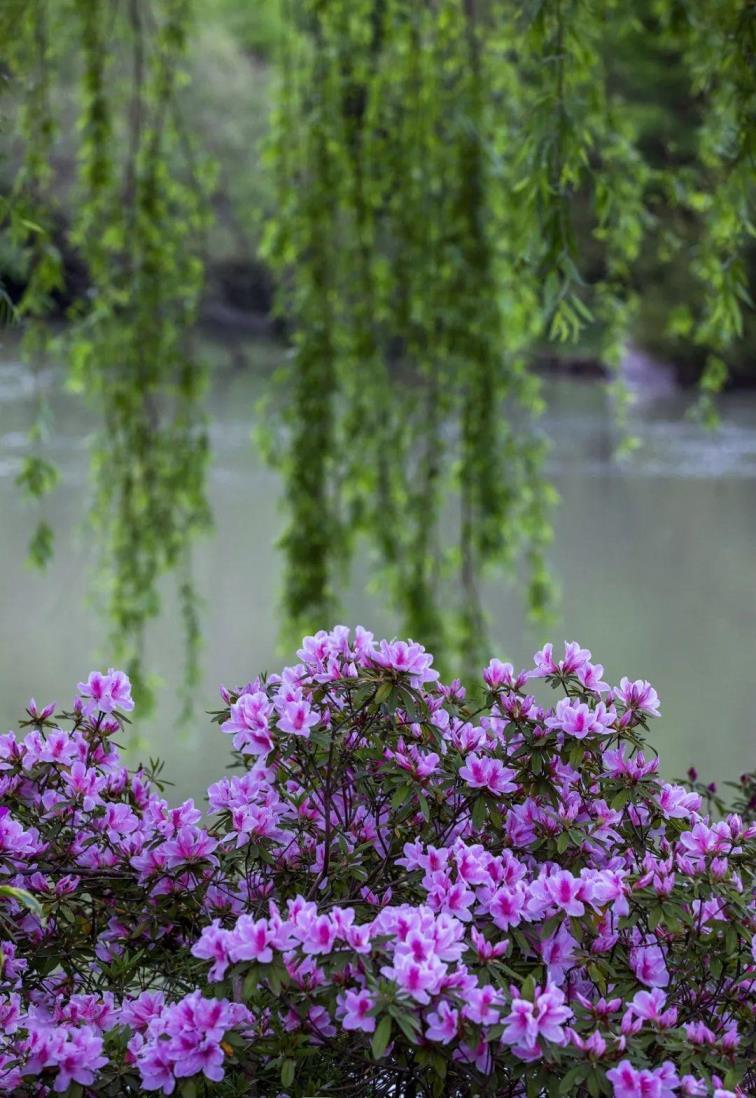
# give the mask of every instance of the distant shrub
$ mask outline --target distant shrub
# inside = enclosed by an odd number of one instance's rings
[[[170,808],[153,774],[125,769],[113,744],[132,705],[128,680],[118,672],[90,675],[69,714],[28,704],[25,737],[0,736],[0,950],[0,1089],[18,1094],[139,1094],[479,1096],[602,1095],[633,1098],[753,1093],[755,987],[753,779],[741,780],[742,814],[712,819],[699,791],[660,780],[657,760],[643,752],[648,720],[658,715],[658,698],[649,683],[624,680],[612,690],[587,651],[569,643],[559,659],[547,645],[527,672],[492,659],[478,700],[467,700],[459,681],[442,686],[425,649],[410,642],[375,643],[369,632],[340,628],[304,640],[297,665],[222,694],[225,707],[215,718],[232,740],[240,771],[209,786],[209,824],[191,801]],[[559,694],[548,708],[528,692],[541,679]]]

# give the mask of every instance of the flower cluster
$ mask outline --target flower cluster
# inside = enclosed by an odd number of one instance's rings
[[[680,1098],[685,1095],[744,1096],[755,1086],[756,935],[753,778],[743,779],[741,811],[727,813],[704,788],[664,782],[645,742],[648,722],[659,714],[659,699],[648,682],[624,679],[612,689],[588,651],[569,643],[559,659],[549,644],[522,671],[493,659],[469,698],[459,682],[441,683],[429,653],[413,642],[375,642],[366,630],[338,628],[306,638],[294,666],[223,693],[217,724],[230,739],[238,770],[210,785],[206,813],[190,800],[170,806],[154,772],[123,766],[115,742],[133,705],[128,680],[120,671],[89,675],[68,713],[30,703],[20,731],[0,738],[0,1091],[30,1095],[194,1092],[298,1096],[316,1093],[446,1095],[606,1094],[615,1098]]]

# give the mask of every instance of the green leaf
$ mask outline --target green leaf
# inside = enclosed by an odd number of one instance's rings
[[[3,884],[0,888],[0,898],[7,897],[21,904],[31,911],[36,917],[43,921],[45,917],[42,907],[34,896],[24,889]]]
[[[576,1084],[580,1083],[584,1079],[588,1069],[585,1065],[579,1064],[569,1070],[561,1081],[559,1089],[561,1094],[570,1094],[574,1091]]]
[[[16,477],[16,484],[24,490],[30,497],[38,499],[51,492],[58,482],[59,477],[58,470],[48,461],[36,455],[31,455],[25,459],[21,470]]]
[[[481,830],[485,823],[487,815],[487,805],[485,797],[479,796],[476,800],[473,806],[472,817],[472,821],[474,826],[477,830]]]
[[[582,743],[576,743],[569,752],[568,760],[570,765],[575,769],[579,769],[583,761],[585,750]]]
[[[28,545],[28,564],[40,570],[44,570],[52,557],[54,544],[54,533],[51,527],[46,521],[42,520],[37,525]]]
[[[533,974],[530,974],[523,982],[521,986],[521,997],[532,1002],[534,997],[535,989],[535,978]]]
[[[277,997],[280,995],[282,986],[281,975],[280,971],[277,966],[272,966],[267,973],[267,978],[270,989],[274,996]]]
[[[393,794],[390,803],[391,810],[396,810],[405,804],[410,794],[410,788],[408,785],[404,784],[398,787]]]
[[[245,1002],[255,998],[260,984],[258,968],[254,966],[245,977],[242,988],[242,997]]]
[[[618,811],[624,808],[628,801],[630,796],[630,791],[627,789],[621,789],[613,798],[610,804],[611,809]]]
[[[381,704],[389,698],[393,688],[393,684],[389,682],[385,682],[380,685],[376,691],[374,698],[374,702],[377,704]]]
[[[284,1087],[288,1089],[294,1081],[296,1069],[296,1061],[290,1058],[288,1058],[283,1061],[281,1068],[281,1082]]]
[[[371,1043],[372,1056],[377,1060],[382,1057],[390,1041],[392,1025],[392,1020],[389,1015],[385,1015],[381,1020],[374,1033]]]
[[[412,1015],[408,1015],[400,1011],[392,1011],[392,1015],[405,1036],[412,1044],[417,1044],[420,1034],[416,1021]]]

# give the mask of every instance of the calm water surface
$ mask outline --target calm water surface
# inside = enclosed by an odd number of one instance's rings
[[[614,435],[606,395],[595,382],[549,381],[550,405],[543,427],[554,443],[549,470],[561,494],[552,559],[562,591],[560,618],[545,636],[525,625],[519,604],[504,582],[490,584],[485,597],[492,615],[492,651],[522,664],[545,639],[577,639],[605,664],[608,677],[650,677],[661,695],[663,716],[653,739],[668,775],[681,775],[693,762],[705,778],[722,781],[756,765],[756,723],[753,699],[756,659],[756,395],[738,394],[722,400],[722,430],[710,435],[685,419],[686,398],[663,394],[637,408],[633,428],[643,443],[636,456],[621,466],[613,461]],[[196,579],[204,600],[204,670],[197,717],[190,731],[178,731],[174,717],[182,656],[180,624],[170,582],[166,584],[164,617],[150,630],[147,655],[150,667],[163,681],[157,714],[138,726],[150,752],[166,759],[176,796],[199,795],[225,764],[226,739],[203,718],[202,710],[217,707],[217,683],[237,684],[282,663],[275,626],[281,567],[274,545],[282,526],[280,479],[262,463],[249,438],[256,402],[283,351],[277,347],[255,344],[234,347],[235,367],[218,365],[209,397],[213,458],[209,487],[216,528],[196,549]],[[54,376],[49,381],[56,431],[47,451],[62,471],[61,485],[45,506],[56,532],[57,552],[46,574],[32,572],[22,563],[35,512],[14,486],[33,412],[33,386],[7,338],[0,348],[0,578],[0,729],[12,728],[29,696],[69,703],[77,682],[93,667],[110,665],[103,623],[91,601],[93,553],[81,520],[88,496],[88,450],[94,425],[73,398],[56,391]],[[401,628],[379,590],[370,589],[368,557],[358,561],[343,603],[342,621],[366,625],[380,635],[393,635]]]

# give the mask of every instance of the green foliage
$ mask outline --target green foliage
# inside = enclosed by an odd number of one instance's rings
[[[282,17],[282,0],[258,0],[254,3],[250,3],[246,0],[208,0],[205,6],[205,14],[211,19],[215,19],[227,26],[236,40],[240,42],[244,50],[260,57],[267,58],[275,54],[284,29]]]
[[[71,345],[72,385],[94,400],[103,417],[103,430],[93,456],[96,493],[93,511],[108,582],[108,602],[115,653],[129,665],[144,693],[140,663],[144,626],[159,610],[157,584],[160,574],[184,561],[194,534],[207,527],[210,517],[204,493],[207,442],[200,402],[206,371],[193,355],[191,334],[202,280],[202,245],[209,178],[195,159],[191,139],[178,112],[176,95],[181,77],[190,12],[188,0],[163,0],[146,15],[143,4],[131,3],[124,28],[131,54],[127,155],[123,163],[112,157],[111,134],[116,121],[108,68],[106,9],[83,0],[77,4],[83,55],[82,108],[79,176],[82,198],[73,237],[86,259],[92,280],[91,303],[76,320]],[[181,591],[189,650],[187,668],[195,676],[198,635],[193,611],[194,597],[190,580],[182,578]],[[184,142],[189,165],[183,176],[170,171],[171,151]]]
[[[49,428],[50,412],[41,375],[51,338],[44,321],[50,307],[52,295],[63,285],[60,255],[52,240],[53,201],[52,196],[50,158],[55,126],[52,113],[50,81],[57,27],[42,0],[33,0],[25,6],[10,4],[4,18],[10,41],[9,63],[23,73],[25,95],[18,126],[24,139],[24,155],[12,192],[0,204],[0,217],[5,224],[7,236],[20,258],[25,285],[23,293],[10,317],[24,321],[23,352],[29,361],[34,381],[36,415],[29,431],[30,452],[17,478],[17,483],[27,497],[39,503],[57,485],[57,471],[43,456],[42,450]],[[40,512],[29,546],[28,560],[35,567],[44,568],[53,551],[53,532]]]
[[[56,18],[76,40],[80,98],[76,216],[68,238],[86,264],[89,281],[86,296],[76,302],[64,348],[70,364],[69,386],[82,394],[102,425],[91,452],[95,495],[90,518],[101,558],[114,657],[128,665],[143,698],[147,687],[139,673],[144,627],[159,611],[158,582],[161,574],[181,564],[180,595],[188,645],[187,672],[196,677],[199,630],[187,556],[193,535],[209,525],[210,515],[204,492],[207,442],[201,406],[206,370],[193,354],[192,335],[203,273],[203,242],[211,177],[180,114],[178,99],[190,20],[189,0],[133,0],[127,6],[72,0],[56,7]],[[40,75],[27,94],[25,111],[26,165],[18,182],[13,226],[29,253],[29,280],[18,313],[43,317],[49,292],[58,286],[59,267],[53,265],[44,208],[28,212],[29,197],[49,182],[51,118],[47,93],[56,61],[43,38],[47,5],[41,2],[25,8],[16,68],[21,81],[29,71]],[[44,495],[55,483],[53,468],[35,452],[23,468],[18,482],[35,498]],[[49,527],[42,523],[34,536],[31,555],[43,564],[51,552]],[[41,362],[48,348],[35,327],[35,359]],[[177,150],[184,169],[176,172]]]
[[[722,387],[724,351],[740,333],[746,292],[743,253],[753,195],[753,21],[743,0],[710,0],[702,5],[659,0],[630,9],[614,0],[600,10],[589,0],[538,0],[516,7],[494,0],[447,0],[431,6],[400,0],[312,0],[284,9],[289,22],[270,152],[278,190],[278,215],[268,229],[264,252],[279,274],[282,308],[292,327],[294,350],[280,436],[270,444],[286,472],[289,525],[282,541],[287,561],[285,608],[296,633],[329,616],[336,584],[357,534],[365,534],[379,550],[387,583],[410,634],[445,652],[454,641],[472,661],[482,619],[480,578],[490,564],[530,567],[530,609],[541,615],[550,598],[545,556],[553,491],[542,476],[544,443],[534,427],[542,403],[529,363],[543,342],[581,342],[597,331],[601,360],[617,366],[639,305],[635,269],[658,230],[659,210],[677,206],[705,217],[702,238],[687,249],[687,262],[708,291],[693,337],[711,351],[703,395]],[[681,162],[661,163],[644,148],[644,112],[627,102],[624,63],[659,36],[669,50],[673,35],[690,93],[698,102],[698,138]],[[457,612],[442,611],[454,568],[462,594]],[[441,549],[451,522],[457,527],[457,550],[451,555]],[[613,383],[620,413],[628,404],[619,382]],[[658,234],[660,255],[679,236]],[[459,499],[456,520],[449,501]]]
[[[529,573],[529,609],[539,619],[553,600],[547,558],[554,491],[542,474],[546,443],[536,425],[543,403],[532,365],[545,346],[591,347],[603,362],[616,366],[629,334],[683,343],[704,365],[698,413],[706,422],[747,337],[748,249],[753,250],[754,24],[750,0],[643,0],[635,5],[589,0],[440,0],[432,5],[403,0],[210,0],[193,23],[189,0],[6,1],[0,16],[18,119],[19,171],[2,205],[4,255],[25,289],[16,309],[26,328],[26,356],[39,376],[37,412],[20,486],[39,502],[57,479],[42,450],[50,427],[41,370],[51,351],[45,319],[62,286],[61,250],[71,249],[86,268],[87,290],[77,294],[67,346],[71,380],[104,425],[92,453],[96,495],[93,512],[117,657],[137,676],[144,626],[159,611],[158,580],[178,568],[190,677],[196,673],[199,626],[187,547],[210,520],[203,487],[208,450],[200,402],[207,374],[193,352],[191,335],[202,285],[212,185],[208,151],[225,160],[221,190],[233,211],[221,246],[237,262],[252,246],[275,190],[276,213],[266,225],[263,253],[274,271],[294,353],[266,417],[267,449],[284,471],[286,507],[284,610],[294,636],[334,617],[339,589],[358,538],[374,547],[380,578],[410,633],[449,656],[456,647],[472,666],[484,647],[482,581],[494,565]],[[53,171],[54,147],[61,87],[78,86],[77,181],[65,188]],[[257,172],[255,141],[266,125],[270,60],[276,60],[279,83],[265,179]],[[52,552],[52,532],[40,513],[29,556],[41,566]],[[242,84],[214,80],[226,61],[245,65]],[[255,102],[223,103],[223,88],[242,98],[248,76]],[[620,422],[629,400],[617,379],[612,384]],[[224,116],[236,109],[247,114],[238,134]]]
[[[549,492],[537,470],[543,446],[527,427],[541,401],[520,357],[535,295],[535,272],[513,276],[511,256],[501,254],[511,209],[499,200],[502,169],[493,156],[498,130],[490,93],[499,59],[486,45],[490,29],[453,1],[433,9],[397,3],[366,4],[309,4],[290,33],[271,157],[279,184],[278,217],[269,227],[265,253],[281,274],[283,306],[293,325],[295,350],[290,380],[296,397],[284,410],[284,461],[290,522],[282,543],[288,560],[285,607],[296,632],[325,617],[354,536],[365,533],[379,547],[389,587],[411,634],[448,651],[451,635],[457,634],[472,660],[481,612],[477,586],[480,567],[497,558],[513,563],[524,546],[532,559],[533,607],[540,607]],[[441,525],[452,486],[461,490],[455,559],[442,551]],[[463,606],[445,615],[435,600],[453,564],[464,585]]]

